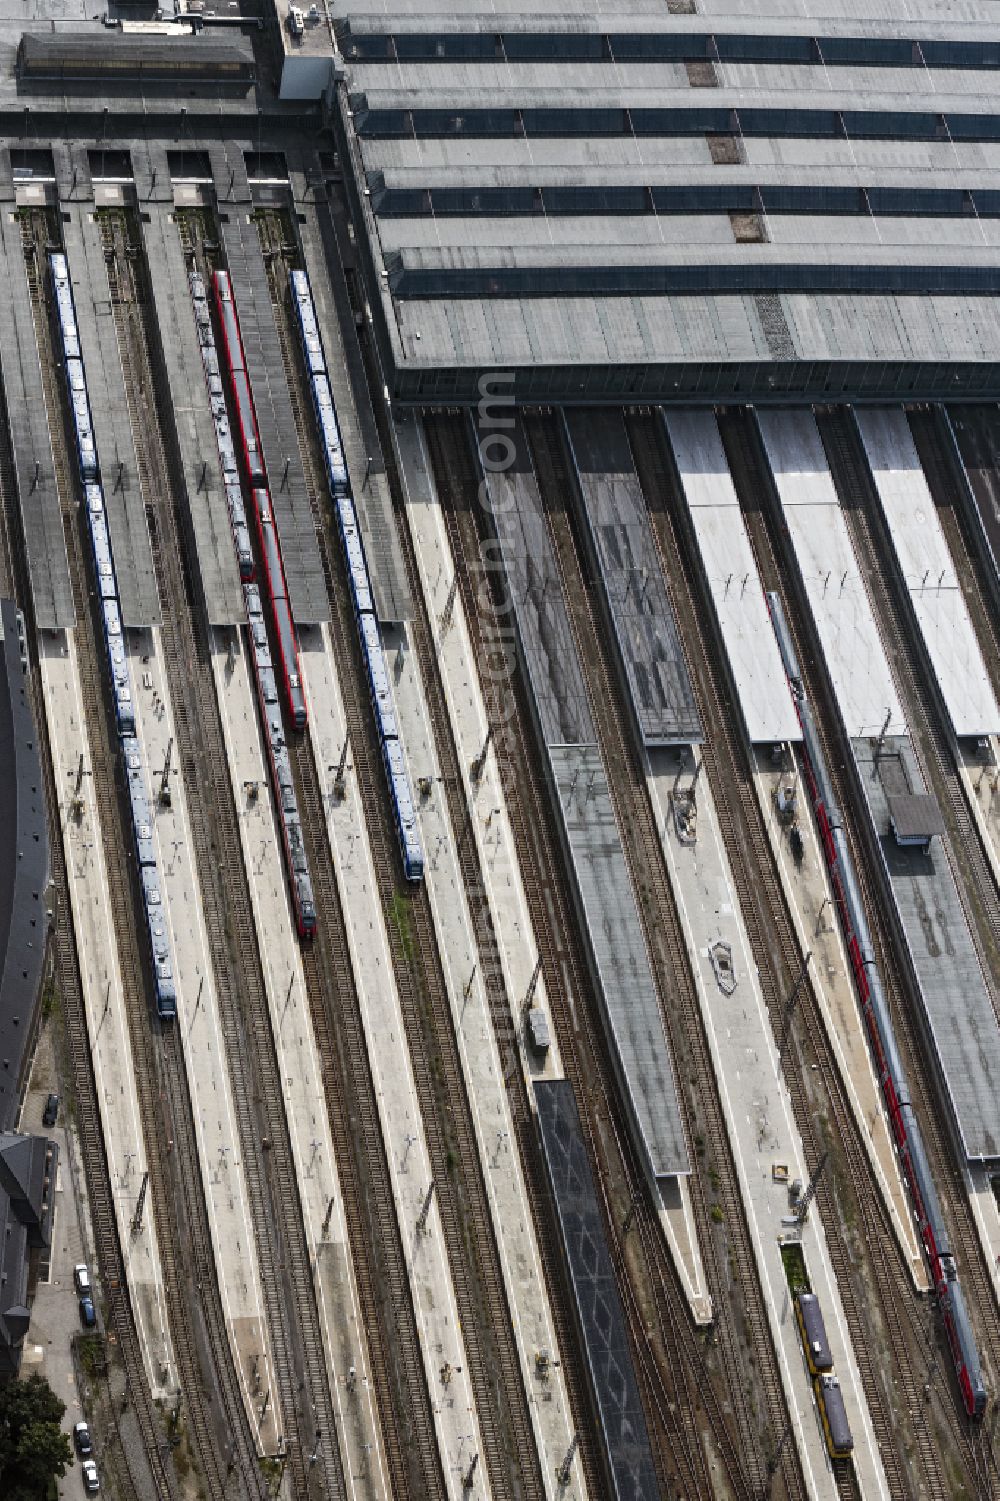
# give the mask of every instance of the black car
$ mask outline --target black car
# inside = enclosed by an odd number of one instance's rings
[[[50,1093],[47,1098],[42,1118],[44,1127],[53,1127],[56,1123],[58,1115],[60,1102],[60,1097],[56,1094]]]
[[[89,1458],[93,1452],[92,1442],[88,1424],[84,1421],[78,1421],[73,1427],[73,1438],[78,1455],[82,1458]]]

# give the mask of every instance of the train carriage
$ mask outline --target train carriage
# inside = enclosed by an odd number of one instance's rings
[[[388,672],[378,626],[373,616],[368,614],[360,617],[362,646],[372,703],[381,740],[393,740],[399,736]]]
[[[814,1376],[828,1372],[833,1368],[833,1359],[825,1327],[825,1323],[818,1297],[810,1292],[801,1292],[795,1298],[795,1311],[809,1373]]]
[[[91,520],[91,536],[93,560],[97,577],[99,595],[102,600],[117,601],[117,589],[111,557],[111,551],[107,527],[103,517],[98,517]]]
[[[176,1017],[176,993],[170,947],[159,876],[155,866],[148,866],[141,869],[142,894],[153,963],[154,986],[158,1015],[165,1020]]]
[[[423,854],[404,756],[398,740],[383,741],[383,755],[391,792],[398,837],[402,854],[404,873],[408,881],[420,881],[423,875]]]
[[[213,273],[213,284],[220,323],[230,371],[245,370],[245,365],[242,342],[237,319],[230,277],[228,271],[218,270]]]
[[[837,1377],[828,1373],[814,1377],[814,1389],[821,1419],[825,1442],[831,1457],[836,1459],[849,1457],[855,1447],[848,1419],[842,1390]]]
[[[251,485],[262,485],[266,478],[253,404],[251,399],[248,375],[242,370],[232,370],[231,378],[241,446],[247,475]]]

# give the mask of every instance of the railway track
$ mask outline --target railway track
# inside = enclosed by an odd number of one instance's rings
[[[302,440],[312,429],[301,373],[292,351],[293,338],[283,282],[289,254],[279,215],[258,212],[258,224],[272,281],[272,294],[310,496],[340,640],[351,642],[351,670],[339,675],[356,775],[362,792],[416,1086],[422,1113],[435,1190],[476,1401],[487,1469],[495,1497],[542,1497],[541,1482],[529,1457],[535,1450],[485,1186],[482,1179],[468,1099],[427,890],[423,886],[401,891],[396,884],[400,860],[391,818],[343,561],[335,539],[325,483],[310,440]]]
[[[68,878],[58,812],[61,797],[55,783],[48,727],[37,660],[33,650],[27,686],[37,735],[49,818],[51,879],[54,894],[53,961],[67,1042],[77,1129],[80,1141],[94,1241],[104,1286],[110,1295],[104,1321],[108,1342],[119,1359],[132,1422],[122,1409],[122,1393],[107,1364],[100,1379],[104,1392],[104,1408],[112,1426],[104,1445],[101,1465],[122,1501],[164,1501],[177,1495],[177,1477],[166,1457],[165,1435],[147,1383],[139,1336],[127,1290],[127,1275],[117,1227],[90,1050],[68,887]],[[19,527],[17,488],[6,413],[0,427],[0,572],[3,592],[16,597],[30,625],[32,620],[31,591]],[[65,495],[66,470],[60,469],[60,494]]]
[[[996,977],[1000,972],[1000,899],[958,771],[944,711],[937,698],[930,671],[921,654],[918,634],[911,626],[893,565],[879,560],[892,557],[892,543],[856,447],[848,413],[832,412],[817,418],[860,568],[865,576],[882,639],[889,654],[906,707],[913,748],[929,789],[934,790],[948,826],[946,848],[999,1021],[1000,1011]]]
[[[154,1023],[136,940],[142,926],[126,873],[129,842],[116,785],[117,743],[104,705],[102,660],[83,561],[87,549],[79,519],[76,481],[65,456],[72,450],[61,397],[44,290],[44,249],[50,234],[45,219],[34,213],[22,221],[32,304],[60,494],[77,621],[76,637],[85,718],[91,751],[93,788],[104,842],[108,889],[136,1074],[136,1091],[147,1151],[150,1205],[157,1218],[159,1250],[172,1339],[195,1459],[211,1497],[222,1500],[227,1476],[204,1369],[204,1339],[212,1352],[226,1355],[220,1380],[224,1380],[230,1352],[216,1344],[221,1309],[213,1306],[212,1261],[192,1124],[187,1107],[186,1085],[169,1038],[161,1031],[154,1045]],[[195,1316],[185,1298],[192,1268],[202,1285],[203,1295]],[[191,1254],[183,1271],[176,1248],[183,1243]],[[239,1472],[251,1482],[257,1473],[255,1461]],[[239,1425],[242,1409],[229,1415]]]
[[[628,714],[604,630],[597,620],[592,582],[570,518],[559,498],[572,492],[557,438],[544,418],[527,422],[543,503],[550,498],[547,517],[561,573],[563,589],[588,686],[619,828],[628,834],[622,839],[649,953],[653,963],[674,1059],[695,1060],[699,1084],[715,1078],[683,935],[666,874],[663,853],[643,770],[627,738]],[[738,1242],[743,1315],[757,1363],[756,1373],[766,1421],[777,1440],[790,1421],[763,1304],[739,1186],[729,1152],[728,1134],[715,1087],[698,1093],[704,1121],[708,1122],[715,1161],[725,1163],[718,1175],[719,1201],[728,1230]],[[711,1219],[700,1172],[693,1172],[688,1180],[705,1245],[712,1243]],[[794,1446],[787,1444],[780,1460],[788,1493],[803,1483]],[[685,1111],[689,1142],[699,1134],[678,1072],[678,1096]],[[733,1361],[740,1360],[728,1320],[720,1323],[720,1336]],[[756,1483],[762,1487],[768,1479],[765,1456],[758,1447]]]
[[[943,1463],[944,1454],[962,1453],[973,1489],[965,1493],[985,1501],[992,1491],[980,1481],[992,1462],[986,1455],[976,1459],[977,1430],[964,1419],[955,1382],[946,1379],[946,1391],[935,1385],[938,1375],[951,1372],[950,1358],[932,1300],[918,1300],[903,1273],[883,1210],[879,1212],[885,1246],[880,1249],[870,1214],[871,1192],[858,1192],[857,1203],[874,1263],[865,1291],[875,1290],[884,1307],[881,1328],[891,1342],[894,1379],[901,1391],[904,1436],[895,1440],[916,1454],[921,1470],[920,1483],[932,1498],[954,1496],[953,1476]],[[962,1278],[975,1308],[985,1293],[992,1310],[992,1299],[960,1173],[953,1168],[943,1114],[927,1093],[913,1006],[904,999],[891,938],[894,926],[872,872],[877,868],[877,850],[868,846],[848,815],[846,831],[873,933],[882,980],[889,996],[896,1034],[938,1190],[945,1208]],[[816,719],[825,758],[841,810],[847,815],[855,805],[855,791],[848,783],[849,748],[840,751],[840,731],[832,740],[826,725],[838,725],[837,710],[828,693],[824,673],[805,615],[761,509],[763,485],[742,416],[722,419],[720,427],[764,587],[781,595]],[[832,1063],[823,1075],[829,1090],[837,1082]],[[863,1164],[859,1159],[857,1179],[851,1170],[851,1182],[864,1184]],[[886,1265],[894,1270],[888,1281],[882,1273]]]
[[[444,1498],[445,1490],[403,1246],[384,1143],[344,916],[325,827],[327,815],[309,739],[295,736],[289,742],[307,854],[320,918],[315,938],[303,957],[317,1046],[320,1050],[348,1225],[381,1414],[389,1468],[395,1494]],[[323,494],[322,472],[315,455],[301,369],[293,354],[294,334],[290,326],[282,268],[294,249],[286,244],[279,216],[266,216],[259,223],[282,358],[295,418],[301,456],[318,525],[322,521],[316,496]],[[330,556],[320,535],[328,594],[333,600],[337,587]],[[354,1086],[349,1095],[336,1081],[351,1080]]]
[[[213,950],[213,969],[262,1284],[268,1299],[270,1338],[284,1435],[297,1431],[298,1441],[287,1446],[287,1467],[298,1494],[307,1495],[312,1482],[306,1460],[318,1425],[333,1433],[333,1409],[277,1063],[273,1050],[268,1010],[208,652],[207,634],[182,565],[184,529],[172,500],[175,493],[160,423],[147,420],[157,406],[150,349],[149,302],[135,231],[121,211],[109,211],[101,219],[112,296],[143,493],[155,499],[146,506],[163,613],[162,639],[207,931],[221,940]],[[329,1495],[345,1493],[332,1451],[318,1473]],[[271,1144],[266,1155],[259,1150],[263,1139]]]
[[[715,1495],[700,1449],[703,1443],[717,1457],[729,1494],[742,1497],[754,1494],[744,1470],[744,1456],[733,1442],[723,1402],[718,1398],[706,1346],[691,1325],[615,1092],[609,1089],[606,1050],[578,928],[563,878],[559,836],[537,758],[528,753],[534,737],[521,673],[507,686],[483,679],[481,686],[494,738],[525,891],[546,983],[546,993],[566,1072],[574,1088],[604,1210],[607,1239],[617,1271],[659,1469],[665,1487],[681,1486],[685,1496]],[[476,660],[484,661],[484,625],[495,630],[510,622],[504,612],[490,617],[480,564],[482,543],[490,536],[482,514],[477,520],[470,503],[477,489],[464,431],[452,418],[427,416],[424,425]],[[688,1411],[708,1433],[700,1433],[696,1453],[688,1426]],[[494,584],[492,603],[507,611],[502,587]]]

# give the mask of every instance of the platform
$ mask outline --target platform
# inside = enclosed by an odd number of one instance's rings
[[[392,510],[392,500],[373,411],[359,411],[354,393],[359,392],[362,406],[369,401],[366,372],[354,327],[354,318],[335,234],[332,210],[325,189],[317,194],[303,170],[289,169],[300,244],[321,331],[328,372],[357,513],[378,617],[383,623],[404,621],[411,616],[412,607],[404,564]],[[313,174],[320,183],[324,180],[317,163]]]
[[[559,1362],[560,1356],[523,1173],[505,1077],[507,1062],[498,1051],[456,851],[414,657],[400,631],[387,650],[392,667],[396,709],[411,781],[429,775],[436,790],[419,805],[420,833],[425,851],[423,882],[428,893],[464,1081],[502,1274],[545,1491],[552,1501],[560,1501],[554,1478],[575,1432],[561,1368],[542,1376],[535,1357],[544,1348]],[[317,760],[336,767],[335,749],[343,722],[328,711],[322,739],[317,745]],[[565,1492],[582,1501],[587,1489],[578,1468]],[[382,1069],[388,1067],[384,1027],[372,1035],[372,1044],[383,1053]],[[314,694],[311,722],[317,735],[321,728]],[[393,1119],[390,1130],[397,1142],[403,1121]],[[331,798],[330,828],[336,824],[336,800]],[[333,695],[331,683],[322,697],[333,709]],[[309,653],[308,682],[315,682]],[[354,820],[362,818],[361,805],[355,805]],[[342,891],[352,879],[344,872]]]
[[[344,1474],[351,1476],[356,1501],[386,1501],[385,1459],[372,1389],[366,1337],[361,1317],[339,1179],[303,967],[288,890],[247,655],[245,632],[211,632],[211,659],[270,1016],[322,1337]]]
[[[659,1003],[603,762],[597,746],[549,747],[552,781],[562,810],[566,839],[582,906],[585,933],[604,1000],[604,1011],[622,1087],[652,1177],[659,1178],[690,1172],[690,1163],[677,1096],[674,1072]]]
[[[178,455],[181,480],[179,498],[188,521],[198,577],[195,583],[211,625],[242,624],[246,615],[213,422],[210,414],[182,247],[170,203],[152,203],[146,200],[142,228],[155,316],[158,379],[165,380],[169,396],[162,404],[173,446]],[[157,171],[166,171],[166,156]]]
[[[210,152],[222,237],[237,308],[261,442],[293,615],[300,626],[330,620],[330,607],[312,510],[301,462],[298,433],[287,383],[262,250],[250,209],[250,194],[242,151],[233,142]]]
[[[926,791],[908,737],[889,737],[878,757],[870,740],[852,738],[853,753],[915,975],[920,987],[929,1040],[933,1049],[962,1152],[970,1164],[1000,1161],[1000,1099],[995,1082],[1000,1078],[1000,1030],[948,856],[940,839],[933,839],[928,850],[899,848],[889,830],[888,796]]]
[[[755,558],[714,415],[709,411],[663,408],[661,416],[700,559],[703,574],[747,736],[751,744],[777,744],[800,741],[801,732],[777,646]]]
[[[347,730],[330,629],[325,626],[304,635],[301,645],[303,676],[310,708],[309,729],[326,815],[326,824],[351,956],[353,981],[357,992],[402,1246],[421,1340],[424,1375],[430,1398],[440,1456],[451,1496],[458,1498],[473,1452],[483,1452],[474,1395],[442,1224],[436,1200],[432,1200],[423,1235],[415,1232],[432,1176],[429,1155],[367,828],[366,815],[350,756],[345,766],[344,798],[334,795],[333,782]],[[480,1466],[477,1495],[486,1494],[487,1472]]]
[[[75,305],[99,465],[102,480],[123,623],[130,628],[159,624],[161,615],[144,502],[140,486],[108,277],[99,226],[95,221],[91,204],[65,209],[62,228]]]
[[[535,1082],[534,1090],[543,1150],[591,1386],[614,1494],[618,1501],[655,1501],[660,1494],[621,1300],[606,1239],[591,1168],[582,1136],[578,1111],[571,1084],[565,1079]]]
[[[127,640],[138,742],[153,813],[153,832],[177,990],[177,1027],[182,1040],[188,1093],[197,1142],[202,1187],[214,1249],[214,1259],[229,1340],[245,1408],[260,1455],[276,1456],[283,1415],[274,1380],[272,1350],[254,1226],[250,1210],[243,1152],[259,1145],[241,1140],[211,953],[214,936],[207,933],[187,808],[187,791],[180,771],[175,726],[159,630],[132,632]],[[158,791],[168,756],[173,758],[169,806],[159,800]]]
[[[549,780],[560,807],[560,820],[618,1077],[651,1178],[660,1179],[691,1170],[660,1006],[592,718],[584,678],[568,616],[559,573],[521,424],[501,430],[514,445],[514,462],[508,471],[489,474],[484,491],[501,541],[522,655],[527,665],[534,706],[549,759]]]
[[[800,1240],[811,1284],[820,1298],[855,1443],[853,1460],[865,1499],[889,1495],[817,1204],[813,1205],[803,1226],[790,1221],[789,1182],[809,1182],[811,1164],[806,1160],[733,879],[708,777],[702,771],[695,783],[698,751],[685,751],[680,773],[674,756],[658,750],[649,754],[648,784],[710,1050],[768,1318],[808,1491],[813,1498],[837,1496],[811,1390],[781,1252],[785,1240]],[[694,790],[697,812],[694,841],[680,837],[671,802],[677,790]]]
[[[560,1487],[555,1475],[573,1440],[574,1425],[562,1375],[542,1377],[535,1355],[545,1349],[555,1357],[558,1347],[532,1217],[505,1074],[511,1063],[504,1043],[502,1051],[494,1027],[491,996],[485,984],[488,959],[475,937],[484,920],[471,914],[457,846],[465,829],[453,827],[418,662],[407,631],[395,632],[393,670],[396,707],[412,785],[418,786],[421,775],[430,778],[432,791],[419,805],[420,828],[425,850],[424,884],[429,898],[467,1094],[473,1117],[480,1167],[486,1187],[543,1480],[549,1501],[560,1501],[565,1489],[581,1499],[586,1490],[580,1465],[574,1468],[572,1486]],[[499,981],[509,1007],[516,1006],[501,950]]]
[[[51,435],[49,429],[20,228],[7,211],[0,214],[0,264],[7,293],[0,298],[0,364],[31,589],[35,623],[40,631],[72,627],[76,621],[59,494],[56,485]]]
[[[756,415],[795,558],[849,737],[906,734],[907,726],[863,578],[858,565],[816,423],[810,411],[758,410]]]
[[[647,747],[696,743],[704,736],[679,632],[621,409],[562,409],[564,437],[590,541],[640,737]]]
[[[903,410],[898,407],[856,408],[854,416],[916,625],[954,734],[957,739],[983,737],[1000,732],[1000,713],[952,558]]]
[[[415,413],[403,412],[392,424],[415,558],[460,764],[469,770],[468,793],[480,865],[503,958],[519,1060],[528,1082],[537,1077],[561,1077],[563,1068],[556,1031],[550,1026],[550,1044],[544,1056],[526,1045],[522,1002],[530,995],[532,1005],[549,1015],[544,971],[536,969],[538,946],[523,884],[506,792],[512,774],[505,732],[498,731],[491,739],[486,757],[479,762],[489,726],[477,662],[460,591],[452,592],[455,565],[428,457],[422,422]],[[510,683],[493,684],[503,709],[509,705]],[[477,779],[470,776],[474,761],[480,767]]]
[[[135,1068],[110,905],[102,835],[93,789],[91,752],[85,724],[74,634],[45,632],[38,635],[39,664],[67,875],[68,891],[110,1187],[128,1290],[148,1381],[154,1398],[171,1402],[177,1393],[177,1374],[168,1322],[155,1215],[145,1212],[138,1233],[131,1230],[149,1158],[135,1092]]]

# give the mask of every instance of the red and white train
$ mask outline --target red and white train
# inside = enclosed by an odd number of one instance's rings
[[[307,724],[307,710],[302,681],[297,634],[291,614],[278,534],[274,520],[249,377],[230,276],[226,270],[216,270],[213,275],[213,285],[219,322],[223,337],[223,357],[230,383],[239,433],[239,446],[252,495],[263,566],[261,589],[273,619],[277,655],[276,665],[286,704],[295,728],[302,731]]]

